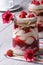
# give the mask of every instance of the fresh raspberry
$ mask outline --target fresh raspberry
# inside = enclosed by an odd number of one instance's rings
[[[30,17],[34,17],[36,16],[32,13],[31,13],[26,17],[32,18]]]
[[[28,49],[25,51],[24,58],[27,59],[25,60],[29,62],[30,60],[30,62],[34,61],[34,53],[33,49]]]
[[[36,1],[37,0],[32,0],[32,4],[34,4]]]
[[[13,18],[13,17],[12,13],[8,10],[2,14],[2,17],[3,23],[9,23]]]
[[[13,52],[10,48],[6,53],[7,56],[12,57],[13,56]]]
[[[22,15],[26,15],[28,14],[24,11],[21,11],[20,14]]]
[[[22,18],[26,18],[24,17],[28,14],[24,11],[21,11],[19,17]]]
[[[27,16],[23,15],[19,15],[20,18],[25,18]]]
[[[43,0],[41,0],[41,4],[43,4]]]
[[[37,1],[33,4],[38,5],[40,5],[40,3],[41,2]]]

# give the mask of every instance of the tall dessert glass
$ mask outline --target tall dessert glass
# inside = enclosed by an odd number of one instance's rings
[[[33,14],[32,13],[24,16],[27,16],[25,17],[20,16],[23,15],[24,14],[20,14],[20,15],[19,17],[17,14],[16,19],[14,25],[13,38],[13,45],[14,53],[20,55],[24,55],[25,51],[28,49],[33,49],[34,50],[34,54],[36,54],[38,52],[39,48],[39,43],[38,32],[36,22],[37,24],[37,17]]]

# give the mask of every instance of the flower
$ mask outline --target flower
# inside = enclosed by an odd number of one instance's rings
[[[9,23],[10,21],[11,19],[12,21],[13,16],[11,12],[8,10],[2,14],[3,23]]]
[[[25,52],[24,56],[27,62],[28,61],[29,63],[29,61],[33,61],[34,59],[34,51],[31,49],[27,49]]]

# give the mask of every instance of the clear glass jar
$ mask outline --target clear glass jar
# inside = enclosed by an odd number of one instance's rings
[[[33,49],[35,54],[38,52],[39,48],[39,43],[38,32],[36,22],[37,24],[37,18],[35,17],[31,18],[19,18],[18,20],[18,17],[15,24],[14,22],[14,26],[13,37],[13,45],[14,53],[21,55],[25,55],[24,54],[27,49]]]

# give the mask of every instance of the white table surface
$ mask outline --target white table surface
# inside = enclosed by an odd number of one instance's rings
[[[7,50],[11,48],[12,48],[12,38],[13,28],[13,24],[10,25],[10,23],[8,24],[3,24],[2,22],[2,18],[1,17],[2,13],[0,11],[0,65],[43,65],[43,64],[39,64],[26,62],[14,60],[6,58],[4,55],[6,51]],[[28,3],[29,0],[24,0],[25,4]],[[7,25],[8,27],[6,29],[2,31],[3,28],[6,27]],[[22,4],[26,7],[24,7],[25,10],[27,6],[25,5],[24,4],[24,3]],[[25,3],[25,1],[26,1],[26,2]],[[16,11],[16,13],[17,13],[17,12]],[[9,25],[10,26],[8,26],[8,25]]]

